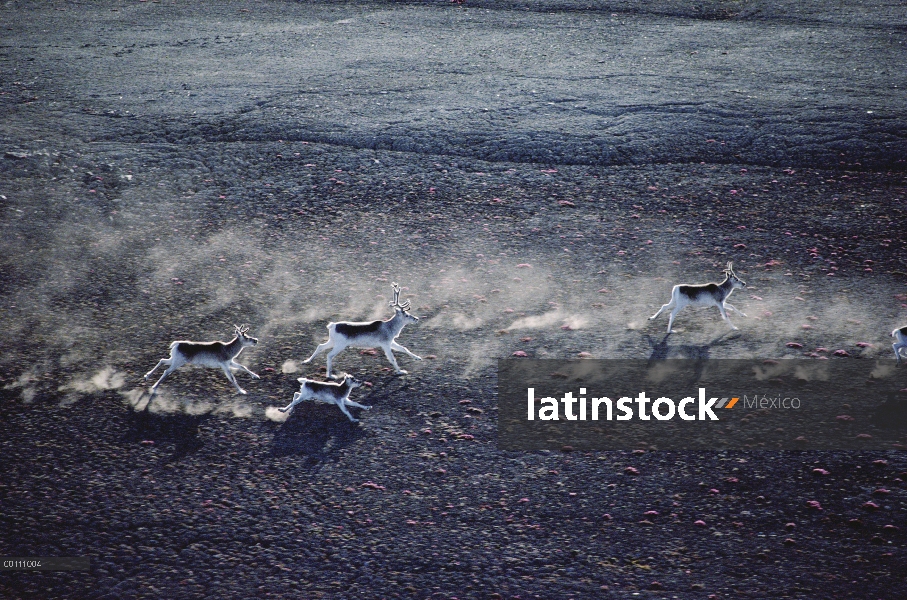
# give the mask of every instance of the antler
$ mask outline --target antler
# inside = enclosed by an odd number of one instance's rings
[[[399,303],[399,296],[401,292],[400,286],[396,283],[392,283],[394,295],[394,301],[389,305],[395,308],[399,308],[403,311],[407,311],[411,305],[409,299],[402,304]]]
[[[725,270],[725,272],[729,273],[733,273],[732,264],[733,264],[732,261],[729,261]]]
[[[235,331],[240,335],[244,334],[249,330],[249,326],[247,325],[238,326],[234,324]]]

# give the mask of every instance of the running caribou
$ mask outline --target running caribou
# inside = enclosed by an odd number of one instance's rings
[[[253,378],[260,379],[260,377],[241,364],[235,362],[235,358],[248,346],[253,346],[258,343],[258,339],[247,335],[248,326],[234,326],[236,337],[229,342],[214,341],[210,342],[175,341],[170,344],[170,357],[160,360],[154,368],[143,376],[146,380],[161,366],[168,367],[160,378],[150,389],[153,395],[163,380],[174,371],[184,365],[191,364],[222,369],[230,382],[234,385],[240,394],[247,394],[239,385],[230,369],[240,369],[250,374]]]
[[[731,323],[727,315],[726,309],[731,309],[742,316],[748,316],[726,301],[735,289],[747,286],[733,271],[732,262],[728,262],[724,271],[725,279],[720,283],[694,284],[680,284],[673,287],[670,301],[662,306],[649,320],[654,320],[663,312],[668,309],[672,309],[670,313],[667,333],[672,333],[672,327],[675,316],[683,308],[687,306],[713,306],[717,307],[722,317],[734,330],[739,329]]]
[[[327,377],[332,380],[332,359],[348,347],[361,348],[381,347],[397,374],[404,374],[408,372],[400,368],[393,354],[394,350],[403,352],[417,360],[423,360],[395,341],[407,324],[417,322],[419,318],[409,313],[410,301],[408,300],[401,304],[398,299],[401,291],[399,284],[393,283],[394,301],[389,305],[395,309],[395,315],[387,321],[378,320],[369,322],[332,322],[328,324],[329,339],[317,347],[312,355],[302,363],[308,364],[320,353],[330,350],[327,356]]]

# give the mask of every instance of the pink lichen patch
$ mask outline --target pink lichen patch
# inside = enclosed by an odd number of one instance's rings
[[[799,343],[795,342],[789,342],[785,344],[787,345],[786,346],[790,348],[799,349],[803,348],[803,345]]]
[[[512,356],[519,357],[527,357],[528,355],[526,352],[519,350],[512,353]]]
[[[635,467],[629,466],[624,469],[624,473],[628,475],[638,475],[639,473],[638,469],[635,468]]]
[[[872,492],[874,496],[875,495],[886,495],[890,494],[890,490],[883,488],[878,488]]]
[[[806,502],[807,505],[810,509],[818,511],[822,511],[823,509],[819,501],[813,500],[811,500]]]
[[[854,417],[850,416],[851,415],[841,414],[843,415],[838,415],[835,420],[842,421],[854,421]]]
[[[860,348],[865,348],[872,347],[872,344],[867,342],[859,342],[855,345]]]
[[[879,505],[874,502],[870,501],[864,503],[861,507],[866,510],[870,511],[874,511],[878,509],[879,509]]]
[[[838,356],[845,357],[849,357],[850,355],[846,350],[842,349],[838,349],[833,352],[833,355]]]
[[[826,470],[822,468],[814,468],[812,471],[814,474],[823,476],[831,474]]]
[[[693,525],[699,527],[705,527],[707,526],[705,521],[701,520],[698,520],[694,521]]]

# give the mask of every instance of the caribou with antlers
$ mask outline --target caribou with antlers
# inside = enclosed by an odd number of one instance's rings
[[[229,342],[214,341],[210,342],[175,341],[170,344],[170,357],[159,361],[155,367],[143,376],[146,380],[159,367],[163,365],[168,367],[160,378],[150,390],[153,395],[163,380],[174,371],[185,364],[191,364],[222,369],[230,382],[234,385],[240,394],[247,394],[239,385],[230,369],[239,369],[248,373],[257,380],[259,376],[234,360],[246,346],[255,346],[259,339],[246,335],[250,327],[234,325],[236,337]]]
[[[672,333],[672,327],[675,316],[683,308],[687,306],[713,306],[717,307],[722,317],[734,330],[739,329],[731,323],[726,311],[728,308],[745,317],[747,316],[731,304],[727,303],[727,299],[735,289],[747,286],[733,271],[732,262],[728,262],[724,271],[725,279],[720,283],[694,284],[680,284],[673,287],[670,302],[662,306],[649,320],[653,320],[667,309],[672,309],[669,318],[667,333]]]
[[[332,359],[347,347],[362,348],[381,347],[397,374],[404,374],[408,372],[400,368],[393,354],[394,350],[403,352],[417,360],[423,360],[395,341],[407,324],[417,322],[419,318],[409,313],[410,301],[399,303],[399,297],[401,290],[399,284],[393,283],[394,301],[389,305],[395,309],[395,314],[391,319],[384,321],[379,320],[368,322],[332,322],[328,324],[329,339],[317,347],[314,352],[304,363],[309,363],[320,353],[330,350],[327,356],[327,377],[332,380]]]

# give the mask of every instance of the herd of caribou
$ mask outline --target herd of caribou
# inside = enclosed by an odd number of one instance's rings
[[[419,318],[409,313],[410,301],[399,303],[400,285],[393,283],[394,301],[389,305],[396,311],[392,319],[367,322],[332,322],[328,324],[328,340],[318,346],[310,357],[303,362],[307,365],[320,353],[329,351],[327,355],[326,375],[328,379],[337,379],[332,373],[332,359],[346,348],[382,348],[397,374],[407,374],[396,361],[393,351],[403,352],[417,360],[423,360],[395,341],[407,324],[417,322]],[[143,376],[146,380],[160,366],[168,367],[151,389],[152,397],[165,378],[181,366],[188,364],[217,368],[221,368],[240,394],[247,394],[236,381],[231,369],[246,371],[256,380],[261,377],[235,361],[245,347],[257,345],[258,339],[247,335],[248,326],[235,326],[236,337],[230,342],[205,342],[175,341],[170,344],[170,357],[160,360],[155,367]],[[686,306],[717,307],[723,319],[735,330],[739,329],[730,322],[726,309],[730,309],[743,316],[747,316],[727,301],[733,290],[747,286],[733,271],[732,262],[724,269],[725,279],[720,283],[694,284],[680,284],[673,287],[670,301],[662,306],[649,320],[655,319],[666,310],[671,309],[667,331],[672,334],[672,327],[676,314]],[[348,399],[352,390],[363,384],[347,373],[339,382],[321,382],[305,378],[298,378],[301,386],[289,405],[278,410],[285,413],[301,402],[307,400],[335,404],[352,422],[358,422],[349,412],[348,407],[367,409],[371,408]],[[897,362],[901,363],[902,351],[907,349],[907,326],[893,330],[891,335],[896,341],[892,345]]]

